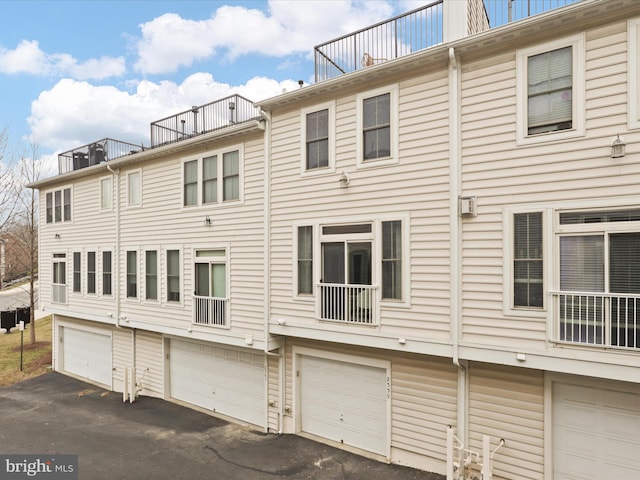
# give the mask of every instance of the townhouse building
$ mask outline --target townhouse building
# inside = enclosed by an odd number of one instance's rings
[[[630,0],[587,0],[559,3],[520,15],[517,2],[443,0],[316,47],[316,83],[255,103],[236,95],[152,123],[152,149],[106,139],[61,155],[60,175],[33,184],[41,191],[40,265],[41,305],[54,315],[54,368],[120,392],[131,401],[138,394],[161,397],[240,421],[269,432],[300,434],[378,459],[461,478],[590,478],[637,478],[640,467],[635,451],[640,444],[640,259],[640,169],[640,3]],[[508,21],[501,22],[497,7],[510,6]]]

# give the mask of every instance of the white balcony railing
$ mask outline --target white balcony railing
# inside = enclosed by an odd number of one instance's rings
[[[193,295],[193,324],[223,327],[228,327],[229,318],[228,311],[229,298],[219,298]]]
[[[317,315],[320,320],[329,320],[354,324],[371,325],[376,325],[378,321],[375,291],[377,287],[372,285],[355,285],[333,284],[322,283],[317,286],[318,292]]]
[[[596,346],[635,349],[640,348],[640,295],[587,292],[552,292],[554,323],[554,340],[558,341],[585,344]]]
[[[52,284],[52,303],[65,304],[67,303],[67,286],[64,284]]]

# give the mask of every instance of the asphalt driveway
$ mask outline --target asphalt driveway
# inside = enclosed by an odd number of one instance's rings
[[[294,435],[266,435],[160,399],[142,397],[133,404],[124,404],[120,395],[56,373],[51,373],[8,387],[0,387],[0,454],[78,454],[79,478],[84,480],[117,479],[189,480],[210,479],[214,480],[337,479],[387,480],[392,479],[423,480],[443,480],[444,477],[394,465],[377,462]]]

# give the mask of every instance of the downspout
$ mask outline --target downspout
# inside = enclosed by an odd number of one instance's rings
[[[108,163],[106,165],[108,171],[114,175],[116,192],[115,205],[115,235],[116,239],[114,257],[113,279],[114,283],[114,297],[116,305],[116,310],[115,314],[116,322],[116,327],[121,327],[120,322],[120,311],[119,266],[120,244],[120,170],[114,171]]]
[[[462,298],[461,293],[461,226],[462,222],[459,212],[459,198],[461,194],[460,114],[460,86],[459,67],[456,57],[454,47],[449,47],[449,134],[450,168],[450,260],[451,269],[450,288],[451,293],[450,297],[451,331],[453,364],[458,367],[457,410],[457,435],[464,443],[468,444],[467,418],[468,414],[468,362],[459,358],[459,346],[461,327]]]
[[[271,353],[269,345],[270,293],[270,240],[271,236],[270,219],[270,156],[271,134],[271,112],[261,111],[265,125],[264,142],[264,154],[263,219],[264,236],[263,241],[264,246],[263,265],[264,276],[263,295],[264,300],[263,304],[264,352],[266,361],[265,364],[265,398],[269,399],[269,357],[277,358],[279,363],[279,387],[278,414],[278,434],[281,434],[283,429],[282,382],[281,374],[283,359],[282,355]],[[264,431],[268,433],[269,425],[269,402],[267,402]]]

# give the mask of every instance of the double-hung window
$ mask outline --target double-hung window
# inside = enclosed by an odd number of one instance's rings
[[[558,340],[596,345],[640,349],[640,209],[616,209],[573,212],[560,212],[558,221],[557,238],[559,255],[558,270],[558,281],[559,291],[555,293],[556,334]]]
[[[113,200],[113,185],[112,178],[111,176],[105,177],[100,180],[100,210],[109,210],[112,208]]]
[[[137,261],[137,251],[126,251],[126,294],[127,298],[137,298],[138,294],[138,288]]]
[[[183,163],[183,206],[209,205],[242,200],[242,151],[239,147],[225,151],[214,152],[202,158],[190,160]]]
[[[167,295],[167,302],[180,302],[181,284],[180,269],[181,265],[180,258],[180,250],[173,249],[166,251],[166,273]]]
[[[81,266],[82,256],[81,252],[73,252],[73,283],[72,288],[74,293],[81,293],[81,285],[82,271]]]
[[[141,170],[137,170],[127,173],[127,206],[141,206]]]
[[[102,294],[107,296],[112,294],[112,251],[102,251]]]
[[[543,217],[542,212],[514,213],[513,224],[513,308],[543,308],[543,297]]]
[[[533,143],[560,138],[584,135],[584,83],[585,71],[584,34],[558,40],[541,45],[521,50],[517,52],[518,114],[517,118],[519,143]]]
[[[87,294],[96,294],[96,251],[91,251],[87,253]]]
[[[301,162],[301,172],[303,176],[334,172],[335,128],[335,102],[328,102],[323,104],[303,109],[300,114]]]
[[[53,253],[52,270],[52,303],[66,304],[67,302],[66,267],[66,253]]]
[[[297,295],[309,295],[313,293],[313,226],[301,226],[297,228]]]
[[[395,85],[360,94],[356,97],[357,107],[357,148],[358,164],[363,167],[368,164],[377,165],[383,162],[397,161],[398,95],[398,87]]]
[[[47,192],[45,196],[46,223],[54,223],[71,221],[71,188],[65,188],[51,192]]]
[[[227,258],[226,249],[204,249],[195,251],[194,275],[195,281],[193,303],[193,321],[197,324],[227,327],[228,323],[229,313],[228,314],[229,301],[227,287]]]
[[[145,300],[158,300],[158,259],[156,250],[147,250],[145,253]]]

